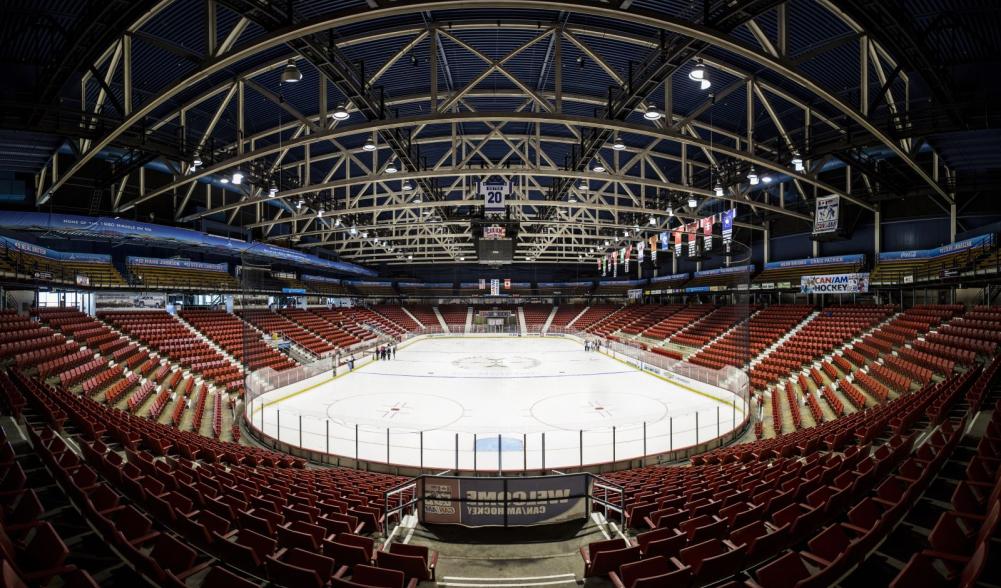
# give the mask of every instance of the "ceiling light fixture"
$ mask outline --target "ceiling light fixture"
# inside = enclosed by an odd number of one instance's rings
[[[718,197],[722,197],[724,194],[724,190],[722,186],[718,181],[714,188],[714,194]]]
[[[647,108],[643,115],[646,120],[653,121],[657,121],[662,117],[662,113],[658,110],[656,106],[651,104]]]
[[[409,179],[405,179],[402,183],[402,190],[407,191],[413,190],[413,186]]]
[[[387,165],[385,169],[386,173],[393,174],[398,172],[398,168],[396,164],[395,160],[391,160]]]
[[[746,176],[749,184],[753,186],[759,184],[759,178],[753,165],[752,165]]]
[[[672,206],[668,205],[670,206],[667,206],[666,211],[669,217],[672,217],[674,214]]]
[[[704,63],[700,60],[698,60],[693,68],[688,75],[689,79],[693,81],[700,81],[706,78],[706,69]]]
[[[348,119],[350,115],[343,104],[338,104],[333,112],[333,116],[336,120],[341,121]]]
[[[322,218],[324,214],[325,210],[321,207],[322,208],[319,208],[317,212],[317,216],[318,218]]]
[[[592,170],[592,171],[597,173],[601,173],[605,171],[605,166],[604,168],[603,164],[596,160],[593,165]]]
[[[221,177],[218,181],[222,184],[229,184],[230,181],[228,177]]]
[[[649,218],[648,223],[648,224],[652,226],[656,225],[656,221],[655,217],[651,215]]]
[[[200,154],[196,152],[193,157],[192,164],[193,167],[199,167],[203,165],[203,161],[200,156]]]
[[[244,177],[243,172],[238,169],[233,172],[231,180],[234,185],[241,185]]]
[[[368,152],[375,151],[376,147],[375,143],[372,138],[368,138],[363,146],[363,150]]]
[[[794,153],[791,162],[796,172],[803,172],[805,169],[804,162],[802,158],[798,153]]]
[[[688,206],[690,209],[694,209],[698,206],[698,202],[694,195],[690,195],[687,202]]]
[[[275,197],[278,192],[278,188],[276,185],[272,184],[269,188],[268,193],[270,197]],[[299,207],[301,207],[301,205],[302,201],[299,202]]]
[[[301,72],[297,67],[293,59],[289,59],[281,75],[281,83],[295,83],[301,81],[303,76]]]
[[[612,148],[617,151],[625,150],[626,146],[622,140],[620,136],[616,136],[613,141]]]
[[[773,180],[773,179],[767,172],[761,177],[761,181],[766,184],[770,184]]]

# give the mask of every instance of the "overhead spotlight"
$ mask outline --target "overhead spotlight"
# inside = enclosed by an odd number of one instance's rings
[[[376,146],[372,138],[368,138],[363,146],[363,150],[370,152],[376,150]]]
[[[604,246],[607,247],[609,246],[610,242],[609,240],[605,240],[604,242]]]
[[[583,68],[585,64],[585,60],[583,55],[577,57],[576,61],[579,67]]]
[[[234,185],[241,185],[244,177],[243,172],[238,169],[233,172],[231,180]]]
[[[203,161],[200,156],[200,154],[196,152],[193,157],[192,162],[192,166],[195,167],[199,167],[203,165]]]
[[[275,184],[271,184],[269,188],[268,193],[270,197],[274,197],[278,192],[278,188]],[[298,207],[301,208],[302,202],[300,199]]]
[[[342,225],[342,221],[339,217],[335,219],[335,227],[339,227]]]
[[[464,256],[460,256],[459,259],[459,261],[465,261],[465,257]]]
[[[672,206],[667,206],[666,211],[669,217],[672,217],[674,214]]]
[[[304,201],[303,200],[299,200],[296,205],[297,210],[298,209],[300,209],[303,207],[304,203]]]
[[[301,81],[303,76],[301,72],[297,67],[293,59],[289,59],[281,75],[281,83],[295,83]]]
[[[380,239],[377,235],[374,239],[374,241],[377,245],[378,244],[380,243]]]
[[[573,195],[569,195],[568,198],[567,202],[570,203],[577,203],[577,199]]]
[[[704,79],[700,81],[700,90],[708,90],[711,86],[712,85],[710,80],[708,79]]]
[[[722,186],[718,181],[714,188],[714,193],[717,197],[721,197],[724,195],[724,191]]]
[[[366,231],[362,231],[361,234],[361,236],[363,239],[368,237],[368,232]]]
[[[794,153],[791,162],[796,172],[803,172],[805,169],[804,162],[802,158],[798,153]]]
[[[358,232],[356,227],[353,225],[349,227],[349,234],[352,236],[356,236]]]
[[[420,203],[422,202],[422,198],[420,194],[416,194],[413,200],[414,203]]]
[[[613,141],[612,148],[617,151],[625,150],[626,146],[620,136],[616,136]]]
[[[664,115],[659,111],[655,105],[651,104],[647,108],[643,115],[646,120],[654,121],[658,120]]]
[[[589,183],[586,179],[582,179],[580,183],[578,188],[579,190],[584,192],[588,191],[589,187]]]
[[[391,160],[388,164],[385,169],[386,173],[393,174],[398,172],[398,168],[396,163],[395,160]]]
[[[407,191],[413,190],[413,186],[409,179],[405,179],[402,183],[402,190]]]
[[[753,165],[752,165],[746,176],[750,185],[757,185],[759,182],[759,178]]]
[[[407,256],[407,260],[409,261],[413,260],[413,256],[412,254],[408,254]]]
[[[342,121],[348,119],[350,115],[343,104],[338,104],[333,113],[333,117],[337,120]]]
[[[317,218],[322,218],[325,212],[323,208],[322,207],[317,210]]]
[[[630,233],[630,231],[629,230],[625,230],[624,232],[623,230],[623,237],[629,237]]]
[[[229,184],[230,180],[228,177],[221,177],[220,179],[219,177],[219,182],[222,184]]]
[[[602,173],[605,171],[605,167],[603,165],[600,161],[595,161],[592,167],[592,171],[598,173]]]
[[[770,184],[773,180],[773,179],[767,172],[761,177],[761,181],[766,184]]]
[[[412,53],[411,52],[410,59],[412,66],[417,67],[418,65],[418,60],[416,56]]]
[[[648,222],[649,225],[653,226],[657,224],[656,220],[654,216],[650,216]]]
[[[693,68],[688,75],[689,79],[695,81],[700,81],[706,78],[706,71],[705,66],[701,60],[698,60]]]
[[[690,195],[687,202],[688,206],[690,209],[694,209],[697,207],[698,203],[697,199],[692,195]]]

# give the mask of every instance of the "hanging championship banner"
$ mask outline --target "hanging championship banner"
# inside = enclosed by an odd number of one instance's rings
[[[696,254],[697,248],[696,243],[697,237],[698,223],[694,222],[687,225],[685,228],[688,235],[688,255],[693,258]]]
[[[506,198],[510,195],[510,184],[505,182],[480,182],[479,189],[480,194],[483,198],[484,205],[486,212],[500,212],[504,211]]]
[[[608,259],[604,254],[601,258],[602,266],[602,275],[603,277],[607,276],[608,263]]]
[[[638,263],[642,263],[644,260],[645,245],[646,245],[645,241],[640,240],[636,245],[637,251],[637,259]]]
[[[722,212],[722,231],[724,243],[728,243],[732,240],[733,227],[733,223],[735,215],[735,209],[730,209]]]
[[[479,289],[482,290],[486,289],[486,280],[480,277],[479,281],[478,286],[479,284]]]
[[[657,261],[658,241],[658,236],[652,236],[648,239],[651,253],[651,260],[655,265]],[[661,235],[665,235],[667,233],[661,233]]]
[[[629,263],[631,255],[631,246],[621,248],[621,254],[624,264],[624,273],[628,274],[629,270]]]
[[[840,205],[840,197],[836,195],[831,196],[821,197],[816,198],[815,219],[813,233],[816,234],[825,233],[829,233],[837,231],[839,223]]]
[[[674,231],[675,255],[679,258],[682,254],[682,247],[683,249],[682,240],[682,229],[680,228]]]
[[[705,251],[711,250],[712,246],[713,227],[715,223],[715,216],[710,217],[706,217],[700,220],[702,226],[704,238],[704,247]]]
[[[611,254],[612,259],[613,273],[613,277],[617,277],[617,266],[618,264],[617,251],[613,251]]]
[[[504,289],[506,290],[510,290],[511,288],[511,279],[509,278],[505,278],[503,284]]]
[[[598,260],[597,258],[598,271],[602,271],[603,267],[602,260],[600,257]]]
[[[500,279],[490,279],[490,296],[498,296],[500,292]]]

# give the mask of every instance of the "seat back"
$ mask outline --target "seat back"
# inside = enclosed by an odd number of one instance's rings
[[[221,566],[216,566],[211,568],[202,581],[201,588],[260,588],[259,585],[233,573]]]
[[[370,564],[370,553],[361,547],[354,545],[344,544],[336,541],[328,541],[324,543],[324,554],[334,559],[338,565],[342,565],[350,567],[360,564]]]
[[[360,565],[355,567],[352,573],[352,581],[367,586],[379,588],[403,588],[405,584],[405,577],[403,572],[397,570],[380,568],[372,566]]]
[[[619,569],[618,573],[622,581],[627,587],[632,586],[639,579],[664,574],[676,569],[670,564],[669,560],[661,556],[657,556],[644,559],[639,561],[623,564]]]
[[[397,570],[403,573],[406,579],[417,579],[418,581],[431,580],[430,573],[422,559],[418,557],[397,554],[380,550],[376,554],[377,567]]]
[[[290,564],[270,556],[266,557],[266,567],[269,579],[275,584],[289,588],[323,588],[324,582],[315,570]]]
[[[421,558],[425,563],[426,566],[429,559],[429,550],[427,546],[410,544],[398,543],[399,542],[390,544],[390,552],[402,555],[407,555]]]
[[[595,576],[606,575],[610,572],[618,570],[621,565],[634,562],[641,560],[642,555],[638,546],[634,546],[620,549],[601,551],[596,554],[593,560],[587,575],[591,575]]]

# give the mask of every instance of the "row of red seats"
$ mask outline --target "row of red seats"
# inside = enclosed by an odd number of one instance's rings
[[[359,342],[359,339],[350,333],[312,313],[299,309],[283,309],[281,312],[283,316],[295,322],[339,348],[348,347]]]
[[[109,404],[113,404],[126,392],[137,384],[140,378],[138,374],[133,373],[125,378],[121,379],[116,382],[105,391],[104,398],[105,402]]]
[[[253,370],[269,367],[277,371],[282,371],[297,365],[277,350],[263,343],[261,333],[232,314],[223,311],[205,310],[186,310],[181,312],[181,317],[235,358],[247,365],[248,369]]]
[[[204,414],[207,399],[210,393],[208,388],[205,384],[201,384],[194,406],[192,418],[192,430],[196,432],[200,431],[202,419]]]
[[[171,401],[172,392],[170,388],[164,387],[156,396],[148,411],[149,419],[157,420],[166,406]]]
[[[243,310],[236,313],[242,318],[269,335],[276,333],[298,345],[308,352],[316,356],[324,355],[334,350],[333,344],[306,330],[294,322],[280,315],[268,310]]]
[[[127,399],[127,404],[129,412],[133,412],[156,390],[156,385],[154,381],[148,380],[133,394]]]
[[[887,386],[897,394],[902,394],[910,390],[912,382],[909,378],[891,369],[883,364],[873,364],[870,368],[868,373],[875,378]]]
[[[907,360],[901,355],[895,356],[891,355],[884,358],[884,365],[891,368],[900,373],[923,385],[931,381],[933,374],[932,370],[915,364]]]
[[[57,347],[53,349],[54,357],[37,365],[38,372],[44,379],[57,373],[77,366],[94,357],[94,352],[88,349],[84,350],[79,350],[79,345],[75,342],[70,342]],[[24,368],[30,367],[31,364],[20,364],[15,361],[15,365]]]
[[[72,368],[68,371],[63,372],[59,374],[60,383],[64,386],[71,386],[91,376],[107,366],[107,360],[97,356],[96,358],[84,364]]]

